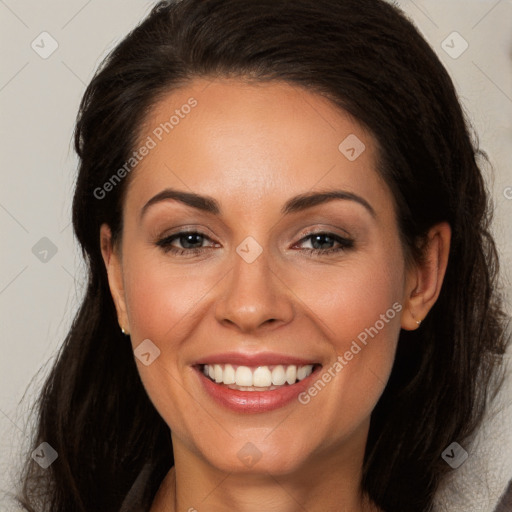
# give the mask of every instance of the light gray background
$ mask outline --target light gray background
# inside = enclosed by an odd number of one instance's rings
[[[66,333],[82,295],[84,280],[83,265],[75,244],[70,223],[70,209],[76,163],[71,144],[73,125],[79,101],[100,60],[149,10],[154,1],[90,0],[0,0],[1,67],[0,71],[1,153],[0,220],[2,247],[0,265],[0,300],[1,316],[0,365],[0,492],[12,490],[12,478],[8,473],[21,463],[20,449],[30,432],[29,408]],[[404,0],[397,3],[407,12],[437,52],[453,77],[462,102],[479,135],[481,147],[489,154],[495,172],[486,175],[496,206],[495,233],[502,259],[504,289],[508,296],[508,312],[511,313],[512,213],[512,79],[511,66],[512,44],[512,0]],[[455,30],[469,43],[468,49],[456,59],[442,49],[442,42]],[[42,47],[40,33],[47,31],[58,43],[58,49],[45,60],[30,47],[34,40]],[[35,255],[31,250],[43,236],[49,238],[57,248],[55,256]],[[448,44],[458,49],[461,41],[448,38]],[[0,499],[0,509],[5,510],[9,506]]]

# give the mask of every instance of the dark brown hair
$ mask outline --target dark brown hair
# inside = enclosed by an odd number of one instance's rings
[[[478,163],[485,160],[473,140],[449,76],[431,48],[399,9],[381,0],[186,0],[162,3],[108,55],[84,93],[76,125],[75,144],[80,163],[73,205],[73,226],[89,268],[86,295],[39,399],[39,425],[34,437],[34,447],[45,440],[60,454],[57,460],[45,471],[29,458],[18,500],[29,512],[116,511],[142,468],[150,468],[148,484],[138,497],[143,508],[149,508],[155,492],[174,460],[169,428],[153,407],[140,381],[130,343],[120,332],[99,245],[99,225],[108,222],[116,238],[122,234],[122,203],[126,179],[100,200],[94,194],[127,161],[134,149],[145,117],[162,96],[198,77],[236,77],[257,81],[283,81],[326,96],[334,105],[350,113],[374,135],[380,147],[379,171],[394,194],[404,248],[415,258],[421,257],[421,240],[430,226],[445,220],[452,226],[452,240],[448,266],[440,297],[418,331],[401,331],[392,376],[372,416],[364,463],[363,489],[384,511],[430,511],[437,486],[449,468],[440,455],[451,442],[466,440],[479,424],[505,344],[501,302],[496,290],[499,261],[489,227],[491,215],[483,175]]]

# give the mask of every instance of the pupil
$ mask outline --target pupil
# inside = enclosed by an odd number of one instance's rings
[[[327,244],[328,245],[332,244],[332,238],[326,235],[315,235],[313,239],[313,245],[314,247],[320,249],[327,248],[329,247],[323,247],[323,246]],[[322,246],[322,247],[315,247],[315,243],[322,239],[327,241],[322,244],[321,241],[319,245]]]
[[[201,241],[202,236],[198,234],[186,234],[188,235],[183,235],[180,240],[181,243],[184,248],[189,248],[195,244],[198,244],[198,242],[200,246],[202,242],[202,239]]]

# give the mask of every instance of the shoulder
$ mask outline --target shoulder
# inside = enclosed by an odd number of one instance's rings
[[[480,512],[484,510],[499,512],[512,512],[512,438],[510,434],[512,426],[512,343],[509,337],[508,349],[503,358],[503,378],[496,394],[489,403],[483,422],[471,440],[460,443],[469,455],[464,463],[446,476],[436,494],[434,511],[439,512]]]

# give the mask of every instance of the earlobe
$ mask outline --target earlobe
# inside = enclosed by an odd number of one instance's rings
[[[432,227],[427,234],[423,251],[423,257],[421,261],[416,263],[409,273],[406,280],[404,307],[404,313],[402,317],[402,328],[408,330],[417,329],[435,303],[439,296],[448,264],[451,236],[451,227],[446,221]]]
[[[125,335],[129,333],[129,328],[126,305],[123,281],[122,264],[118,251],[114,246],[110,227],[106,224],[102,224],[100,231],[100,245],[103,259],[107,272],[110,291],[116,308],[119,324],[122,331]]]

